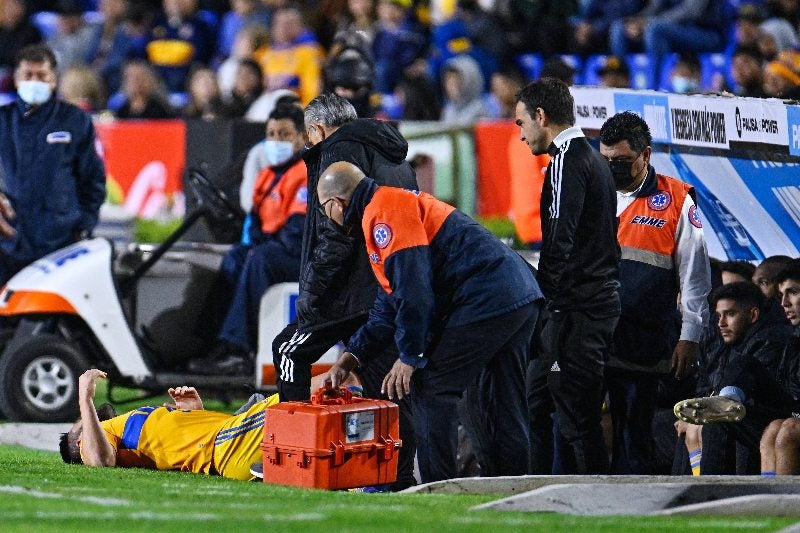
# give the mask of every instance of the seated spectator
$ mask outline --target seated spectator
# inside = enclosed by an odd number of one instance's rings
[[[763,90],[763,76],[762,57],[759,49],[753,46],[738,46],[732,56],[731,65],[731,76],[735,84],[734,91],[737,96],[752,97],[762,97],[766,96]]]
[[[94,29],[84,23],[83,16],[84,10],[78,0],[59,0],[57,5],[58,21],[58,32],[48,40],[48,44],[55,54],[58,62],[59,73],[62,73],[74,66],[81,66],[87,64],[89,60],[87,53],[93,40]]]
[[[493,114],[493,118],[511,119],[515,118],[516,96],[526,83],[524,75],[517,69],[513,66],[509,66],[491,75],[490,87],[491,97],[496,109]]]
[[[701,70],[699,60],[695,55],[687,54],[682,54],[670,72],[670,87],[672,92],[680,94],[691,94],[699,92],[700,88],[701,74]]]
[[[245,59],[239,61],[230,98],[226,106],[226,116],[233,118],[243,118],[250,108],[263,92],[263,77],[260,65],[255,61],[251,59]]]
[[[477,44],[472,38],[465,22],[462,18],[453,17],[433,25],[431,32],[431,46],[427,57],[428,71],[433,79],[441,84],[444,65],[453,57],[469,56],[476,61],[481,71],[484,80],[489,80],[498,67],[498,60],[485,49]],[[416,68],[416,63],[407,69],[410,70]],[[485,86],[481,90],[489,89]],[[456,11],[457,16],[461,11]]]
[[[776,255],[765,258],[756,268],[752,276],[752,282],[757,285],[766,298],[780,298],[781,294],[778,289],[777,282],[778,276],[788,267],[792,265],[793,259],[784,255]]]
[[[268,27],[270,23],[270,12],[257,0],[230,0],[231,9],[223,16],[219,33],[218,50],[219,54],[225,58],[229,57],[233,53],[234,47],[237,37],[242,30],[249,26],[256,25]]]
[[[559,0],[509,0],[502,19],[505,35],[515,54],[535,51],[547,56],[557,53],[565,53],[568,49],[568,44],[571,33],[570,19],[578,15],[578,8],[579,2]]]
[[[106,95],[102,80],[94,69],[82,66],[69,68],[61,77],[58,89],[59,95],[62,99],[80,108],[90,114],[99,112],[105,108]]]
[[[237,35],[233,45],[231,55],[221,64],[217,70],[218,81],[222,97],[224,102],[229,103],[238,68],[241,61],[247,59],[252,59],[255,51],[268,43],[268,32],[267,27],[260,25],[251,25],[242,29]]]
[[[375,35],[377,15],[374,0],[347,0],[347,11],[337,21],[337,28],[336,35],[343,32],[348,33],[358,32],[364,39],[364,44],[369,50]],[[334,35],[333,45],[336,40]]]
[[[544,78],[548,77],[555,78],[563,82],[569,86],[573,86],[576,70],[559,57],[552,57],[546,61],[540,74],[540,78]]]
[[[630,70],[626,60],[623,58],[615,56],[609,56],[603,65],[598,69],[597,73],[600,80],[600,86],[614,88],[630,88],[631,79],[630,78]]]
[[[798,48],[800,44],[797,34],[789,22],[784,19],[774,18],[766,21],[760,25],[760,33],[757,42],[757,46],[766,60],[770,61],[775,59],[779,53],[787,49]]]
[[[767,300],[756,286],[749,282],[735,282],[718,288],[714,291],[712,299],[718,318],[718,326],[721,342],[712,348],[704,359],[702,351],[697,392],[701,395],[725,395],[728,386],[739,381],[739,373],[750,373],[757,367],[761,369],[759,373],[777,380],[784,351],[792,331],[785,318],[774,303]],[[702,433],[702,450],[701,469],[703,474],[717,474],[730,473],[733,469],[732,458],[726,453],[734,441],[742,446],[737,452],[736,473],[748,473],[758,468],[754,461],[758,453],[758,442],[763,430],[774,417],[768,412],[751,409],[746,421],[742,424],[732,425],[704,426]],[[678,418],[690,424],[703,425],[709,419],[697,405],[706,403],[701,399],[680,401],[675,407],[675,413]],[[732,411],[730,421],[740,421],[745,412],[743,408]],[[710,400],[711,405],[719,400]]]
[[[182,111],[182,115],[187,118],[201,118],[206,120],[210,120],[224,116],[225,110],[221,97],[215,74],[211,69],[201,67],[193,70],[189,78],[187,85],[187,92],[189,96],[189,102]]]
[[[723,285],[738,282],[750,282],[755,272],[756,267],[747,261],[735,260],[737,261],[725,261],[720,263],[721,279]]]
[[[288,89],[296,91],[304,105],[311,101],[322,89],[321,72],[324,54],[314,35],[305,28],[301,12],[295,7],[282,7],[273,14],[271,28],[271,45],[256,51],[255,56],[263,71],[264,85],[267,90]]]
[[[762,5],[755,3],[744,3],[739,5],[735,17],[735,28],[734,41],[728,46],[732,48],[757,46],[761,33],[760,24],[766,19],[766,11]]]
[[[0,5],[0,92],[14,92],[13,71],[17,52],[28,45],[38,43],[42,41],[41,33],[30,21],[27,15],[25,0],[4,0]]]
[[[482,90],[484,83],[483,77],[477,63],[468,54],[450,58],[444,65],[442,79],[444,102],[441,121],[449,125],[470,125],[481,119],[491,117],[491,112],[483,98]]]
[[[786,100],[795,100],[800,99],[800,63],[800,53],[794,51],[786,50],[780,54],[776,60],[770,62],[764,66],[763,77],[764,77],[763,90],[768,97],[774,97]]]
[[[609,50],[609,31],[611,24],[618,20],[622,20],[641,11],[644,6],[644,0],[589,0],[584,2],[580,14],[573,22],[573,38],[571,42],[571,51],[580,55],[599,54],[606,54]]]
[[[498,20],[490,13],[485,10],[477,0],[460,0],[457,4],[455,16],[461,20],[467,31],[467,36],[474,45],[487,53],[497,63],[511,59],[504,33]]]
[[[185,85],[185,81],[192,66],[196,63],[208,65],[215,47],[215,36],[212,29],[205,20],[198,15],[198,0],[163,0],[163,16],[157,19],[150,33],[150,39],[146,49],[149,61],[155,66],[170,92],[181,92]]]
[[[103,76],[109,95],[117,92],[121,86],[121,75],[124,62],[135,57],[133,42],[134,38],[130,31],[130,26],[124,22],[130,9],[129,0],[100,0],[98,8],[103,17],[102,23],[91,26],[91,39],[86,54],[87,62]]]
[[[420,29],[411,22],[409,12],[411,5],[411,0],[379,0],[377,9],[378,19],[377,28],[372,46],[372,51],[376,70],[375,89],[382,94],[391,93],[405,70],[412,66],[415,61],[423,57],[425,52],[426,40]]]
[[[125,101],[115,115],[120,119],[169,119],[175,116],[167,101],[161,83],[153,67],[147,62],[140,60],[135,60],[126,64],[123,70],[123,92],[125,96]]]
[[[339,49],[335,55],[331,55],[324,68],[324,92],[332,92],[346,99],[352,104],[360,118],[374,118],[380,111],[380,107],[375,102],[379,102],[380,96],[373,93],[373,84],[375,77],[375,71],[374,64],[367,51],[361,48],[347,46]]]
[[[306,140],[303,111],[299,106],[289,104],[278,107],[271,113],[266,125],[266,141],[263,145],[268,165],[259,175],[255,186],[250,214],[252,221],[248,244],[237,245],[226,254],[221,267],[221,285],[217,294],[222,298],[233,296],[228,302],[214,302],[214,308],[225,309],[227,313],[223,322],[218,343],[207,358],[189,361],[189,371],[201,374],[250,374],[252,370],[252,355],[256,351],[258,339],[258,319],[262,296],[271,285],[282,282],[295,282],[299,280],[301,244],[307,204],[307,170],[301,156]]]
[[[419,74],[408,73],[402,76],[394,91],[394,97],[401,113],[397,118],[412,121],[434,121],[440,118],[441,110],[435,89],[427,77]]]
[[[655,72],[659,72],[661,62],[671,53],[676,51],[687,54],[697,54],[703,52],[722,51],[725,46],[730,17],[728,0],[680,0],[648,21],[644,31],[645,51],[653,57],[655,65]]]

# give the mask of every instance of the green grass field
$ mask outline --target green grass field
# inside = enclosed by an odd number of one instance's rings
[[[492,500],[493,496],[376,494],[314,491],[264,485],[184,473],[118,469],[105,469],[63,464],[57,454],[0,445],[0,531],[112,531],[116,533],[131,531],[290,531],[294,532],[325,531],[389,532],[400,531],[526,531],[617,532],[640,531],[667,532],[710,532],[775,531],[794,522],[790,519],[751,518],[579,517],[550,514],[514,513],[469,510],[474,505]]]

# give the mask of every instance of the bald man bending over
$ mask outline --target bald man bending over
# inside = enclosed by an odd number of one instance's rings
[[[525,375],[530,341],[543,296],[528,265],[521,257],[469,217],[429,194],[378,185],[352,164],[339,161],[326,168],[319,181],[317,190],[323,214],[350,231],[361,225],[373,271],[382,288],[365,325],[350,339],[347,349],[328,373],[328,380],[336,387],[353,369],[364,366],[390,342],[396,342],[400,356],[383,381],[382,389],[391,399],[410,394],[421,478],[425,483],[455,476],[455,446],[458,418],[456,405],[465,387],[481,375],[481,391],[494,391],[493,396],[482,398],[492,433],[493,466],[499,475],[526,475],[530,463]]]

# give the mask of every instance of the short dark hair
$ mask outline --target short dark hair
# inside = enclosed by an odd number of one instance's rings
[[[787,265],[783,269],[778,272],[773,281],[777,285],[789,280],[800,282],[800,260],[794,259]]]
[[[714,290],[712,294],[712,303],[715,308],[718,300],[728,299],[734,301],[739,305],[749,309],[755,307],[760,309],[763,305],[766,298],[759,288],[751,282],[748,281],[744,282],[736,282],[721,286]]]
[[[65,433],[61,433],[59,441],[59,452],[64,463],[69,464],[83,464],[83,460],[81,456],[78,440],[82,432],[82,427],[80,432],[73,429]],[[101,422],[112,418],[116,416],[116,412],[113,406],[109,403],[105,403],[96,408],[98,418]]]
[[[292,121],[298,132],[305,132],[303,110],[297,105],[284,103],[276,106],[268,116],[268,120],[279,120],[288,119]]]
[[[572,126],[575,122],[574,100],[566,83],[557,79],[544,77],[527,85],[517,94],[517,100],[523,102],[529,115],[534,116],[537,107],[543,109],[549,120],[555,124]]]
[[[720,268],[722,272],[729,272],[740,275],[749,280],[751,279],[756,267],[752,264],[746,261],[738,260],[733,261],[725,261],[720,264]]]
[[[51,48],[43,44],[32,44],[23,48],[16,54],[14,67],[15,69],[19,67],[22,61],[26,61],[32,63],[40,63],[49,62],[53,70],[56,70],[57,66],[57,62],[56,57]]]
[[[612,146],[624,140],[628,141],[631,149],[636,153],[640,153],[652,143],[652,138],[651,133],[647,124],[640,116],[630,111],[626,111],[616,114],[609,118],[601,127],[599,137],[601,143],[607,146]]]

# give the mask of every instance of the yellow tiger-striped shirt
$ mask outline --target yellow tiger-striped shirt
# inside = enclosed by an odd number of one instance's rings
[[[246,480],[252,477],[249,471],[250,465],[261,459],[260,443],[263,437],[263,428],[266,408],[279,402],[277,393],[255,404],[245,412],[237,415],[201,410],[180,410],[163,407],[142,407],[100,423],[107,438],[116,451],[116,465],[123,467],[137,467],[164,470],[177,470],[208,474],[217,474],[230,478]]]

